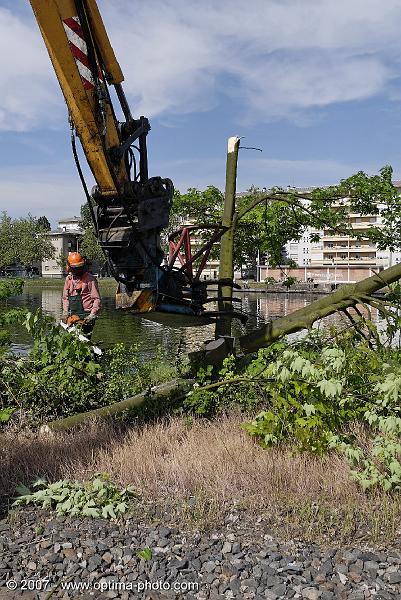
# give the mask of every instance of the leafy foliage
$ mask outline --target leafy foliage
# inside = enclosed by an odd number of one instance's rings
[[[298,280],[297,279],[297,278],[290,276],[288,276],[283,280],[282,285],[288,289],[292,286],[296,284]]]
[[[81,218],[80,225],[84,231],[80,243],[80,252],[90,261],[97,262],[103,266],[106,262],[106,258],[96,237],[89,206],[88,203],[81,206]]]
[[[184,218],[184,222],[193,221],[198,224],[212,224],[220,221],[224,198],[220,190],[213,186],[209,186],[203,191],[193,188],[188,189],[186,193],[182,194],[177,190],[174,192],[169,229],[173,231],[181,224]]]
[[[266,366],[263,374],[264,384],[264,393],[268,395],[269,407],[258,414],[254,421],[244,426],[249,433],[258,438],[262,445],[267,446],[290,439],[298,449],[321,453],[328,449],[331,432],[340,430],[347,424],[363,415],[368,405],[368,398],[363,392],[367,382],[372,381],[378,368],[376,354],[361,345],[355,351],[351,348],[325,347],[318,351],[289,348],[285,350],[280,358]],[[365,367],[356,372],[350,368],[351,363],[355,365],[362,361]]]
[[[176,368],[173,364],[168,362],[165,355],[160,348],[157,348],[155,355],[151,360],[147,360],[141,357],[138,345],[133,345],[126,347],[122,342],[114,346],[105,353],[105,363],[107,366],[107,374],[106,379],[103,383],[103,397],[106,403],[112,403],[117,399],[122,400],[147,387],[155,385],[174,378],[177,374]]]
[[[140,359],[137,346],[127,347],[119,343],[99,357],[93,350],[92,345],[82,340],[73,332],[67,332],[39,312],[25,313],[22,318],[27,329],[33,337],[33,347],[27,357],[14,357],[7,355],[0,359],[0,409],[21,409],[29,421],[36,423],[50,418],[63,417],[113,403],[135,394],[149,386],[171,379],[176,375],[176,367],[168,362],[162,351],[157,351],[154,360]]]
[[[338,185],[312,189],[306,195],[292,188],[285,189],[277,187],[265,192],[253,187],[244,195],[239,196],[236,202],[234,264],[238,268],[244,265],[255,267],[258,255],[267,257],[271,266],[283,265],[289,262],[283,253],[283,247],[291,240],[300,240],[309,227],[315,231],[310,241],[318,241],[320,236],[319,232],[324,229],[359,239],[362,235],[377,245],[379,249],[389,248],[393,251],[401,246],[401,203],[399,195],[392,182],[392,167],[384,166],[377,175],[369,176],[361,171],[341,181]],[[223,194],[215,188],[209,187],[204,191],[189,189],[186,194],[175,193],[172,210],[171,228],[175,228],[182,220],[183,215],[196,223],[213,223],[220,222],[223,204]],[[356,213],[362,216],[375,215],[381,219],[376,224],[371,224],[363,232],[352,229],[350,222],[350,213]]]
[[[0,351],[4,351],[10,343],[10,335],[8,329],[4,329],[8,326],[18,321],[24,313],[24,309],[18,309],[14,308],[12,309],[8,309],[0,313]],[[15,295],[19,295],[22,293],[24,284],[23,280],[19,279],[8,280],[0,280],[0,302],[4,302],[9,298]]]
[[[130,502],[135,493],[133,488],[129,486],[121,490],[109,480],[107,476],[98,474],[90,480],[84,483],[68,480],[61,480],[53,483],[49,483],[42,479],[35,482],[32,487],[32,491],[24,486],[17,487],[17,491],[20,495],[14,503],[13,506],[33,504],[44,509],[54,510],[58,516],[68,515],[110,519],[116,519],[127,511]]]
[[[23,291],[24,283],[22,279],[18,279],[0,280],[0,301],[5,300],[10,297],[16,295],[20,295]]]
[[[239,222],[253,222],[253,236],[258,235],[260,242],[257,247],[261,255],[268,255],[270,264],[274,266],[284,264],[282,250],[284,245],[291,240],[300,240],[308,227],[315,230],[311,240],[317,242],[320,236],[319,231],[327,229],[358,239],[362,235],[378,245],[380,249],[389,248],[393,250],[401,247],[400,221],[401,217],[401,204],[398,192],[392,183],[392,168],[385,165],[376,176],[370,176],[361,171],[341,181],[338,185],[314,189],[305,194],[300,193],[295,189],[274,188],[265,194],[254,189],[238,203]],[[380,224],[371,225],[362,233],[352,229],[349,218],[350,213],[355,213],[365,216],[377,215],[380,219]]]
[[[243,367],[232,358],[226,359],[216,381],[211,367],[198,372],[198,382],[186,400],[185,407],[190,412],[208,417],[235,406],[247,412],[257,412],[253,420],[243,424],[243,428],[264,447],[285,443],[297,450],[320,454],[335,450],[344,455],[350,466],[350,475],[365,489],[380,487],[386,491],[401,489],[401,376],[399,340],[399,308],[393,303],[391,312],[387,314],[387,325],[379,331],[369,319],[361,319],[357,327],[340,331],[332,327],[324,331],[312,330],[306,337],[290,342],[281,342],[259,351],[257,357]],[[400,298],[395,287],[391,293],[391,299]]]
[[[46,222],[43,217],[37,218],[30,215],[25,218],[13,219],[4,212],[0,214],[0,270],[14,263],[18,263],[24,266],[30,266],[33,262],[41,261],[47,258],[53,258],[55,251],[49,237],[45,235],[48,231]]]

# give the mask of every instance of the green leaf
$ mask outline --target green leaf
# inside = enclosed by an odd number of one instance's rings
[[[324,379],[317,384],[322,393],[329,397],[335,397],[340,395],[343,387],[340,381],[334,379],[326,380]]]
[[[110,517],[114,519],[116,518],[116,516],[113,505],[112,504],[108,504],[102,508],[102,515],[105,519],[106,518]]]
[[[151,560],[153,556],[152,552],[150,548],[147,547],[137,552],[137,556],[145,561],[147,561]]]
[[[308,417],[309,416],[312,414],[315,414],[316,410],[315,406],[312,404],[304,404],[303,407],[304,410]]]
[[[100,513],[98,509],[91,507],[84,507],[82,510],[81,514],[84,516],[88,516],[93,517],[95,518],[100,516]]]
[[[20,483],[16,488],[16,493],[20,496],[26,496],[31,494],[31,490],[26,486],[24,484]]]
[[[9,421],[13,413],[14,413],[16,409],[14,408],[5,408],[0,410],[0,423],[5,423]]]

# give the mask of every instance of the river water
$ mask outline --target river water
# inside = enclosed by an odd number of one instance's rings
[[[118,342],[130,344],[138,344],[143,355],[152,355],[158,346],[175,356],[179,353],[183,353],[198,349],[201,343],[214,337],[214,323],[200,325],[199,320],[188,317],[158,314],[157,318],[163,322],[154,321],[153,315],[147,315],[151,318],[140,317],[123,311],[117,311],[114,306],[114,294],[110,292],[102,295],[103,307],[93,334],[93,341],[103,347],[109,347]],[[235,321],[234,335],[238,336],[257,328],[273,318],[285,315],[305,306],[318,297],[311,294],[269,294],[248,292],[241,294],[242,310],[249,316],[246,325],[242,325]],[[61,319],[61,289],[48,287],[43,289],[37,288],[26,291],[21,295],[8,301],[7,306],[21,306],[33,311],[39,308],[46,314],[52,316],[56,321]],[[13,350],[19,353],[25,353],[31,344],[30,337],[24,328],[15,325],[12,329]]]

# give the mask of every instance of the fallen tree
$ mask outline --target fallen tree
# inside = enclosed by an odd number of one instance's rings
[[[125,412],[136,408],[150,402],[156,403],[160,402],[167,403],[171,401],[178,401],[184,397],[193,385],[194,381],[189,379],[177,379],[151,388],[132,397],[116,403],[86,412],[73,415],[66,418],[50,422],[42,426],[40,430],[42,434],[65,431],[72,429],[94,420],[100,419],[111,418],[122,415]]]
[[[345,285],[329,295],[318,299],[307,306],[288,315],[274,320],[263,327],[239,339],[240,349],[245,354],[251,353],[268,346],[286,335],[311,328],[315,322],[336,312],[344,312],[349,319],[354,320],[346,309],[353,308],[360,314],[358,306],[370,306],[383,311],[387,310],[386,306],[391,303],[388,299],[373,297],[374,293],[401,279],[401,264],[396,265],[358,283]],[[178,401],[184,398],[193,386],[194,379],[177,379],[152,388],[125,400],[103,407],[51,422],[42,427],[41,432],[50,432],[65,431],[95,419],[120,416],[126,411],[143,405],[147,402],[162,402],[167,404],[171,400]],[[197,354],[207,362],[210,355],[215,353],[215,347],[210,352],[210,346],[215,345],[214,341]],[[222,338],[222,347],[219,355],[220,363],[223,358],[224,350],[228,351]]]
[[[273,320],[266,325],[240,338],[239,342],[242,352],[246,354],[268,346],[283,336],[305,329],[310,329],[315,322],[339,311],[344,312],[348,318],[352,318],[347,312],[347,308],[355,308],[358,304],[371,306],[382,310],[386,310],[387,299],[381,299],[371,296],[376,292],[399,280],[401,276],[401,264],[397,264],[358,283],[344,285],[329,295],[320,298],[309,305],[283,317]]]

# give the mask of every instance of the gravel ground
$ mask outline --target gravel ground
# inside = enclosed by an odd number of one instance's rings
[[[246,515],[232,514],[227,517],[225,525],[207,532],[186,532],[156,524],[140,524],[132,518],[118,524],[100,520],[56,518],[43,512],[28,509],[0,521],[0,599],[91,598],[141,598],[145,599],[182,598],[189,600],[247,598],[274,600],[284,598],[364,600],[368,598],[401,599],[401,549],[396,547],[376,550],[350,547],[329,549],[296,541],[284,544],[267,533],[263,523],[254,522]],[[149,547],[152,555],[147,561],[136,554]]]

